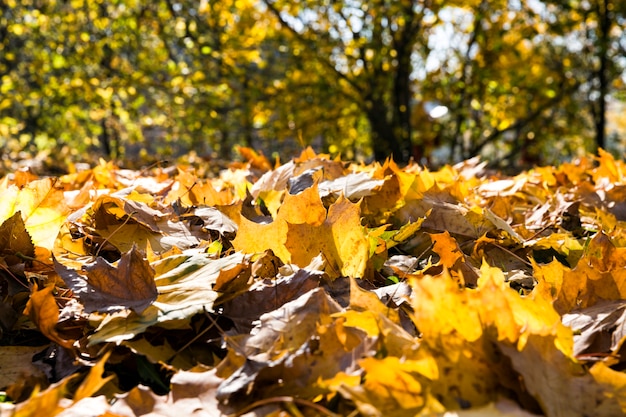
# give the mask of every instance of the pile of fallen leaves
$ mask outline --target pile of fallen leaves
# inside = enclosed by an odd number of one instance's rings
[[[626,409],[625,339],[626,289],[626,165],[605,152],[559,166],[538,168],[510,177],[487,171],[476,159],[434,171],[413,164],[401,169],[393,162],[369,165],[352,164],[307,150],[287,164],[275,164],[247,149],[247,162],[222,171],[211,179],[184,165],[140,171],[122,170],[110,163],[57,178],[39,178],[23,170],[0,180],[0,396],[2,415],[27,416],[219,416],[223,415],[358,416],[616,416]]]

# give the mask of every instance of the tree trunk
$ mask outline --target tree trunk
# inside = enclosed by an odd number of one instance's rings
[[[110,159],[112,156],[113,151],[112,150],[111,142],[107,124],[106,122],[106,118],[102,118],[100,122],[101,127],[102,131],[99,137],[99,140],[102,146],[103,151],[106,157]]]
[[[408,162],[409,155],[405,155],[403,138],[395,135],[400,131],[388,121],[388,106],[384,101],[378,100],[376,101],[370,101],[371,104],[368,109],[367,116],[371,131],[371,140],[375,160],[383,162],[386,158],[393,156],[394,161],[401,163]],[[410,151],[410,141],[405,141],[408,145]]]
[[[243,76],[241,95],[241,124],[243,131],[241,137],[244,147],[253,147],[253,135],[252,112],[251,110],[252,102],[249,95],[249,88],[250,80],[246,71]]]
[[[610,39],[611,22],[610,11],[610,0],[599,0],[597,7],[597,11],[599,23],[599,31],[598,35],[599,49],[599,67],[596,75],[598,83],[598,90],[599,96],[597,100],[597,110],[594,119],[596,134],[596,144],[598,148],[606,148],[606,99],[608,92],[609,85],[607,77],[608,66],[609,64],[608,51]]]
[[[408,163],[412,152],[411,100],[410,75],[412,68],[410,60],[412,51],[408,51],[400,51],[398,58],[398,66],[394,75],[392,117],[394,145],[394,160],[401,163]]]

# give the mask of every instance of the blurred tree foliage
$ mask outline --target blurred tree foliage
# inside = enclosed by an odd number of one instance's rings
[[[88,154],[150,161],[189,151],[228,158],[235,143],[281,154],[306,144],[350,158],[383,158],[391,153],[399,162],[409,159],[451,161],[481,154],[501,163],[546,163],[600,146],[611,148],[606,135],[608,101],[625,96],[626,2],[615,0],[520,1],[516,0],[366,0],[158,0],[147,2],[132,0],[0,0],[0,141],[5,159],[43,150],[72,159],[84,159]]]

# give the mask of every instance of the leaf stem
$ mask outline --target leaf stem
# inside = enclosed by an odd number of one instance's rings
[[[289,396],[279,396],[270,398],[262,399],[251,404],[235,414],[234,417],[239,417],[257,408],[267,405],[279,403],[283,403],[288,407],[290,412],[298,417],[302,416],[299,410],[292,405],[297,405],[314,409],[322,415],[330,417],[340,417],[339,415],[334,413],[320,405],[310,401]]]

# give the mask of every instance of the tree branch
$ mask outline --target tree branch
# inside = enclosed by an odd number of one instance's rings
[[[313,51],[317,50],[314,42],[308,39],[289,24],[283,17],[280,12],[270,0],[263,0],[264,3],[272,13],[289,32],[301,42],[306,45],[309,49]],[[361,102],[364,95],[362,89],[355,80],[350,78],[336,68],[334,64],[329,59],[325,59],[319,56],[319,54],[315,54],[316,59],[342,80],[349,84],[359,97],[360,100],[355,100],[358,104]],[[314,30],[307,26],[307,30],[311,31],[317,34]],[[350,98],[354,100],[354,97]]]

